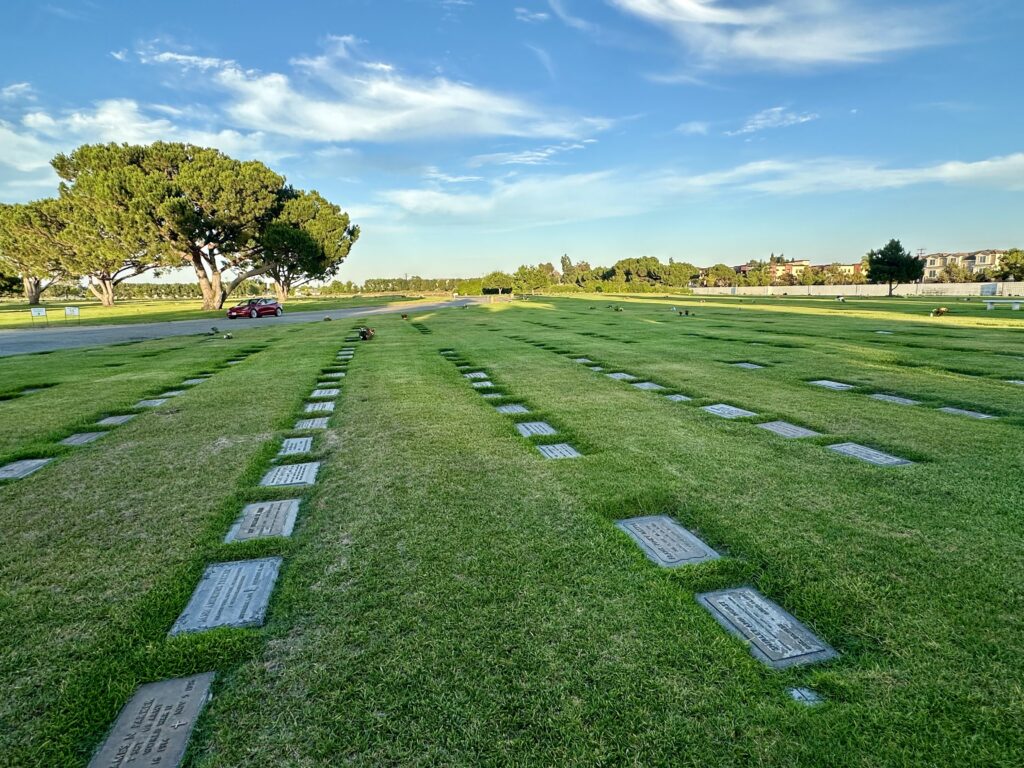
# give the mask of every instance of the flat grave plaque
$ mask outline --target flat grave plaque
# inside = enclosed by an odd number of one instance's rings
[[[874,333],[881,335],[893,335],[893,331],[879,330],[878,330]]]
[[[284,440],[278,456],[289,456],[308,453],[312,450],[312,437],[302,437],[300,438],[288,438]]]
[[[335,408],[335,403],[332,401],[323,401],[321,402],[305,403],[304,413],[330,412],[334,412]]]
[[[675,402],[687,402],[692,400],[692,398],[683,394],[676,393],[664,396],[670,401]]]
[[[994,419],[998,418],[992,415],[976,411],[952,407],[943,407],[938,409],[940,411],[949,414],[963,416],[970,418],[984,420]]]
[[[557,434],[557,431],[549,424],[545,422],[520,422],[515,425],[517,430],[522,437],[552,435]]]
[[[209,377],[198,377],[194,378],[188,379],[182,382],[182,386],[192,386],[200,384],[205,382],[209,380]]]
[[[1024,380],[1016,379],[1012,380],[1007,380],[1007,384],[1008,383],[1019,386],[1024,386]]]
[[[324,381],[322,382],[317,382],[316,387],[318,389],[325,389],[323,388],[332,389],[338,387],[338,382],[334,381]]]
[[[98,425],[103,426],[117,426],[122,425],[135,418],[137,414],[126,414],[124,415],[112,416],[104,418],[97,422]]]
[[[803,687],[796,687],[794,688],[789,688],[788,692],[792,699],[797,702],[809,707],[816,706],[823,702],[821,696],[811,689]]]
[[[464,378],[469,379],[485,379],[489,378],[489,374],[483,371],[476,371],[464,374],[463,373]]]
[[[312,419],[298,420],[293,428],[298,431],[313,430],[323,430],[328,428],[328,418],[316,418]]]
[[[921,402],[912,399],[898,396],[881,393],[876,393],[869,396],[871,398],[879,401],[903,405],[917,405]]]
[[[494,393],[485,393],[481,395],[485,399],[499,399],[503,397],[501,393],[496,392]]]
[[[818,432],[783,421],[773,421],[756,425],[760,428],[767,430],[775,434],[785,438],[803,438],[821,436]]]
[[[27,387],[29,388],[22,389],[19,394],[23,396],[38,393],[44,391],[45,388],[41,387]]]
[[[225,543],[229,543],[261,538],[280,537],[290,537],[294,527],[300,503],[300,499],[290,499],[280,501],[252,503],[244,507],[241,514],[232,526],[225,538]]]
[[[13,462],[0,467],[0,480],[12,480],[21,479],[30,475],[37,471],[53,460],[52,458],[46,458],[44,459],[25,459]]]
[[[529,413],[529,411],[524,405],[518,404],[499,405],[496,409],[498,413],[510,415],[513,414],[522,414]]]
[[[134,407],[139,408],[155,408],[167,403],[167,398],[157,398],[155,399],[148,399],[139,401]]]
[[[809,382],[812,385],[817,386],[836,391],[843,391],[853,389],[855,385],[829,380],[817,380]]]
[[[121,768],[125,766],[175,768],[181,764],[194,726],[203,708],[210,698],[210,688],[216,673],[210,672],[189,677],[165,680],[140,686],[119,714],[107,737],[91,759],[88,768]]]
[[[642,517],[618,521],[616,525],[633,539],[640,547],[650,560],[663,567],[672,568],[713,560],[719,558],[718,553],[689,531],[680,525],[668,515]]]
[[[308,462],[306,463],[290,464],[274,467],[266,473],[259,484],[265,487],[278,487],[307,486],[315,483],[320,464],[319,462]]]
[[[185,390],[172,390],[163,393],[158,397],[163,398],[170,398],[179,396],[185,393]]]
[[[635,381],[639,378],[629,373],[621,372],[616,372],[614,373],[606,374],[608,378],[621,381]]]
[[[704,406],[703,410],[723,418],[732,419],[757,416],[756,413],[740,408],[726,404],[713,404],[715,405]]]
[[[340,393],[340,389],[334,388],[326,388],[322,389],[316,389],[311,393],[310,397],[315,398],[330,398],[337,397]]]
[[[588,369],[595,372],[604,372],[605,370],[602,366],[596,365],[591,367]]]
[[[228,365],[236,365],[241,363],[245,361],[243,360],[230,360],[225,363]]]
[[[879,466],[897,466],[914,464],[912,462],[868,447],[853,443],[844,443],[827,446],[829,450]]]
[[[593,363],[594,361],[588,358],[584,357],[580,357],[572,359],[572,362],[583,364]]]
[[[537,447],[541,454],[547,459],[557,460],[562,459],[577,458],[583,456],[577,450],[567,443],[560,443],[562,444],[542,445]]]
[[[90,443],[106,435],[107,431],[101,431],[97,432],[87,432],[74,434],[60,441],[61,445],[72,446],[78,446]]]
[[[630,385],[640,390],[651,391],[656,391],[665,390],[665,387],[654,382],[638,382]]]
[[[732,363],[733,367],[737,367],[743,369],[752,370],[756,370],[763,369],[764,366],[749,362],[739,362],[733,364]]]
[[[696,598],[727,631],[746,642],[755,658],[776,669],[819,662],[836,657],[836,651],[815,635],[803,624],[775,603],[750,586],[699,594]]]
[[[487,380],[482,381],[475,381],[471,383],[471,386],[476,389],[490,388],[495,386],[492,381]]]
[[[260,559],[213,564],[207,568],[185,609],[171,628],[169,635],[174,636],[185,633],[200,632],[221,627],[249,627],[262,625],[271,593],[275,584],[282,561],[280,556]]]
[[[328,379],[340,379],[346,376],[346,372],[337,371],[339,372],[332,372],[323,374],[323,378]]]

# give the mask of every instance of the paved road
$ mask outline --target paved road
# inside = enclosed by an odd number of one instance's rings
[[[209,318],[193,320],[130,324],[30,329],[0,330],[0,356],[6,356],[70,348],[85,347],[203,333],[207,332],[215,324],[223,330],[238,328],[262,328],[270,325],[322,321],[327,316],[335,320],[386,313],[418,312],[461,306],[474,303],[474,299],[464,298],[459,300],[442,302],[341,309],[329,311],[313,311],[286,313],[281,317],[268,317],[255,320],[213,321]]]

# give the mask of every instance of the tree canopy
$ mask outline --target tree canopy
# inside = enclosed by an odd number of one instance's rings
[[[39,304],[43,292],[52,284],[63,277],[67,271],[65,260],[69,253],[60,238],[64,225],[57,200],[41,200],[26,204],[0,204],[0,271],[20,278],[27,302],[32,305]]]
[[[889,288],[888,292],[891,297],[896,286],[901,283],[915,282],[923,277],[925,265],[924,261],[906,251],[899,240],[893,238],[881,249],[870,251],[867,255],[867,277],[873,283],[887,283]]]

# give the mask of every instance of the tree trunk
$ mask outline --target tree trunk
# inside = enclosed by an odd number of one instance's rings
[[[102,306],[107,307],[113,307],[115,303],[114,290],[115,284],[113,280],[109,278],[91,278],[87,285],[88,289],[101,301]]]
[[[46,289],[39,278],[29,277],[22,277],[25,297],[30,306],[36,306],[40,304],[42,292]]]
[[[283,304],[286,302],[290,288],[290,284],[280,282],[275,280],[274,284],[276,296],[278,303]]]
[[[188,258],[191,261],[199,283],[203,299],[202,310],[208,310],[220,309],[220,305],[216,305],[215,292],[205,268],[203,253],[197,248],[193,248],[189,254]]]

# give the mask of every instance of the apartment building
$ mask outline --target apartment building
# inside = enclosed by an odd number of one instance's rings
[[[926,263],[924,277],[926,281],[937,281],[942,271],[948,266],[957,266],[965,269],[972,274],[994,269],[999,265],[1006,251],[996,250],[983,250],[974,252],[946,253],[936,253],[925,256]]]

